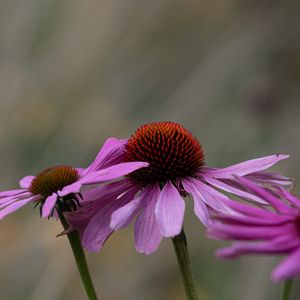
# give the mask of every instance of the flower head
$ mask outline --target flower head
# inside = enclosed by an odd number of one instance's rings
[[[235,202],[230,202],[229,205],[235,213],[230,215],[224,214],[220,214],[216,217],[219,222],[212,223],[208,228],[208,235],[216,239],[240,241],[231,246],[217,251],[217,256],[224,258],[234,258],[242,255],[253,254],[263,254],[267,255],[282,254],[288,255],[275,269],[272,274],[273,281],[285,280],[300,274],[300,200],[288,191],[280,187],[272,190],[260,187],[245,178],[239,178],[240,182],[254,194],[264,199],[269,205],[264,207]]]
[[[180,178],[191,177],[195,176],[199,170],[204,164],[204,156],[202,148],[198,141],[190,132],[180,125],[173,122],[160,122],[141,126],[132,136],[126,145],[125,156],[124,160],[128,162],[145,161],[149,163],[149,167],[138,170],[130,174],[129,178],[133,181],[142,186],[152,183],[160,183],[164,184],[167,181],[175,181]]]
[[[205,166],[202,147],[198,140],[186,129],[182,125],[172,122],[157,122],[144,125],[137,129],[125,145],[124,156],[124,162],[131,162],[144,161],[149,165],[133,172],[120,182],[116,183],[113,187],[107,186],[101,192],[86,197],[91,199],[87,206],[77,212],[70,217],[71,224],[82,232],[84,247],[90,251],[98,251],[112,231],[119,230],[135,220],[135,243],[137,251],[147,254],[154,252],[158,247],[163,237],[173,237],[179,234],[183,226],[185,206],[184,198],[189,195],[194,199],[194,211],[196,215],[205,226],[210,222],[210,211],[228,212],[232,210],[227,205],[228,197],[218,190],[222,190],[259,203],[266,203],[263,199],[247,191],[234,176],[244,176],[261,184],[273,182],[284,185],[290,183],[289,179],[275,173],[261,172],[288,156],[278,154],[249,161],[222,169],[209,168]]]
[[[144,162],[122,162],[124,153],[124,147],[127,141],[126,140],[108,139],[99,153],[96,158],[88,168],[84,169],[76,168],[66,165],[55,166],[45,169],[35,176],[27,176],[20,180],[20,185],[21,189],[0,192],[0,219],[13,212],[30,202],[35,202],[37,206],[39,203],[42,217],[51,217],[57,208],[63,212],[76,210],[82,200],[83,201],[81,192],[83,187],[102,183],[116,179],[140,168],[149,165]]]

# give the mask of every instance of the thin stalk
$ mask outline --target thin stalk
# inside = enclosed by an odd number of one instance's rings
[[[67,234],[73,253],[79,273],[87,295],[89,300],[98,300],[97,295],[90,275],[86,259],[84,251],[81,245],[81,243],[77,231],[71,231],[73,232],[67,233]],[[62,223],[64,229],[66,230],[70,227],[69,226],[64,217],[62,213],[57,209],[61,223]]]
[[[187,246],[187,242],[185,234],[183,230],[182,230],[180,234],[172,239],[173,244],[177,258],[184,286],[186,296],[187,300],[197,300],[198,298],[196,293],[194,281],[192,273],[190,259]]]
[[[292,279],[289,279],[285,281],[283,287],[281,297],[280,299],[283,300],[289,300],[290,295],[291,293],[293,281]]]

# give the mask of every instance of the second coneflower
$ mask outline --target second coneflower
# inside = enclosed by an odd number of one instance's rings
[[[76,168],[66,165],[53,166],[42,171],[35,176],[27,176],[20,180],[20,189],[11,190],[0,192],[0,220],[10,213],[12,213],[30,202],[40,205],[40,212],[42,217],[51,217],[56,210],[63,212],[75,210],[83,199],[81,192],[83,187],[103,183],[123,176],[144,166],[149,165],[143,162],[131,163],[125,163],[121,161],[125,151],[122,149],[126,143],[126,140],[119,140],[111,138],[107,140],[103,147],[100,151],[96,158],[89,167],[85,169],[81,168]]]
[[[58,216],[68,237],[74,256],[80,275],[89,300],[97,300],[97,295],[90,276],[84,253],[77,232],[73,230],[65,220],[65,213],[77,210],[85,201],[85,197],[82,193],[84,188],[94,187],[107,181],[114,180],[140,168],[149,165],[144,162],[128,163],[122,162],[124,154],[124,147],[127,141],[110,138],[105,143],[95,159],[88,168],[76,168],[66,165],[61,165],[48,168],[42,171],[35,176],[27,176],[20,180],[20,189],[6,191],[0,192],[0,220],[9,214],[14,212],[28,203],[34,203],[35,206],[40,205],[40,214],[44,217]]]

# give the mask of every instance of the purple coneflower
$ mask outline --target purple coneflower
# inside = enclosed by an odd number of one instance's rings
[[[197,139],[187,130],[182,126],[173,122],[158,122],[141,126],[131,137],[125,147],[124,159],[126,163],[141,161],[147,162],[149,166],[131,173],[123,180],[88,192],[85,198],[90,200],[87,206],[73,214],[69,219],[74,228],[82,231],[82,242],[87,251],[98,251],[112,232],[123,228],[136,218],[135,223],[135,245],[138,252],[148,254],[152,253],[158,248],[162,237],[175,237],[182,231],[185,207],[184,196],[191,195],[194,201],[194,212],[203,224],[207,225],[210,221],[210,210],[221,212],[231,211],[226,202],[229,198],[217,190],[222,190],[259,203],[266,203],[263,199],[247,191],[234,176],[244,176],[260,184],[273,183],[284,185],[290,183],[289,179],[275,173],[268,173],[262,171],[289,156],[278,154],[248,161],[222,169],[209,168],[205,166],[203,150]]]
[[[128,140],[119,140],[111,138],[107,140],[103,147],[100,151],[96,158],[88,168],[84,169],[75,168],[67,165],[61,165],[48,168],[42,171],[37,176],[27,176],[20,180],[20,189],[6,191],[0,192],[0,219],[20,208],[28,203],[32,202],[37,205],[40,204],[40,212],[43,217],[49,217],[53,215],[55,208],[59,208],[62,212],[75,210],[82,200],[81,189],[85,186],[90,186],[112,180],[125,175],[140,168],[149,165],[144,162],[122,162],[124,151],[124,146]]]
[[[279,281],[291,278],[300,274],[300,199],[281,187],[271,190],[263,188],[244,178],[239,178],[240,182],[251,192],[265,200],[270,205],[261,207],[235,202],[230,202],[229,205],[236,213],[236,215],[218,215],[216,219],[220,222],[215,222],[208,227],[208,235],[216,239],[240,241],[229,247],[221,249],[217,252],[217,256],[224,258],[234,258],[242,255],[253,254],[265,254],[269,255],[278,254],[287,254],[288,256],[275,269],[272,274],[273,281]]]

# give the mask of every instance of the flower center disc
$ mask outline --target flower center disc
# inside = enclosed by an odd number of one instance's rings
[[[34,195],[42,195],[45,197],[47,197],[58,191],[63,189],[66,186],[71,184],[75,182],[79,179],[79,175],[76,169],[70,166],[64,165],[60,166],[56,166],[48,168],[39,173],[33,180],[28,190]]]
[[[169,180],[174,180],[195,175],[204,164],[204,156],[202,148],[197,139],[187,130],[182,126],[173,122],[157,122],[144,125],[138,128],[129,140],[126,146],[125,157],[125,162],[143,161],[150,163],[149,167],[143,168],[130,174],[129,178],[135,182],[144,185],[151,183],[164,183]]]

